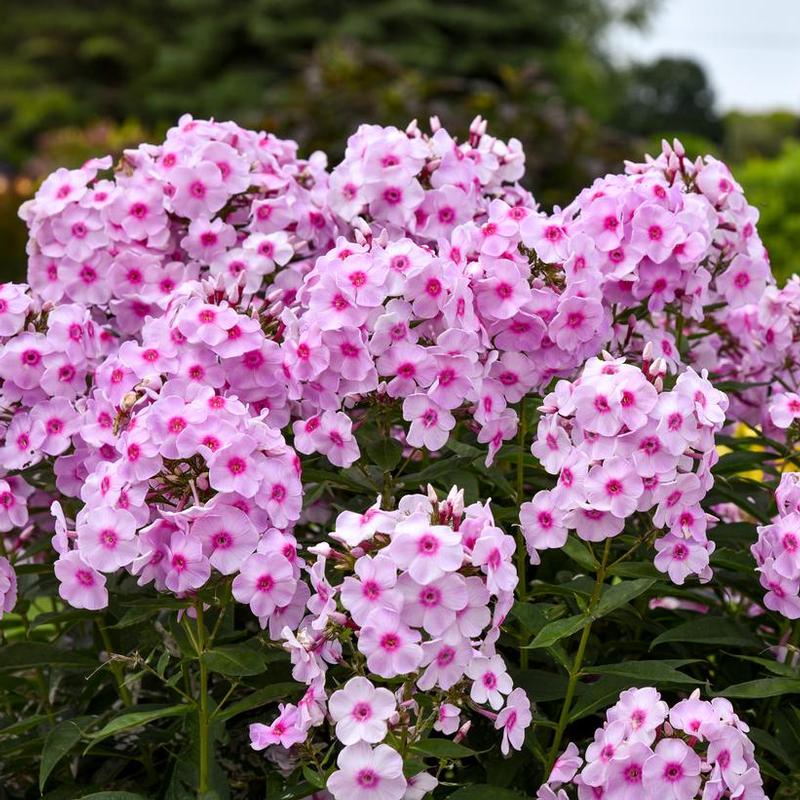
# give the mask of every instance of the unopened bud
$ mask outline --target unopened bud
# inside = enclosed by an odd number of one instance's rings
[[[642,356],[644,361],[648,362],[652,360],[653,354],[653,345],[652,341],[648,341],[644,347]]]
[[[471,721],[467,721],[460,727],[454,737],[453,742],[458,743],[464,739],[468,733],[471,727]]]

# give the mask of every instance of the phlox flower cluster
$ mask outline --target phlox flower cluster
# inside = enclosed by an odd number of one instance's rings
[[[570,745],[557,761],[547,783],[537,792],[537,800],[567,800],[574,795],[581,800],[718,800],[723,797],[747,800],[766,800],[761,776],[754,754],[754,747],[747,735],[749,728],[735,713],[729,701],[723,698],[703,701],[698,690],[669,708],[654,688],[624,690],[616,704],[607,710],[605,723],[596,733],[582,758],[575,744]]]
[[[610,357],[590,359],[576,381],[559,381],[553,392],[544,397],[541,417],[532,451],[548,473],[557,476],[556,487],[541,491],[520,507],[520,521],[531,559],[538,564],[540,550],[563,547],[571,529],[584,541],[599,542],[618,535],[632,516],[652,512],[652,527],[668,531],[656,541],[655,566],[680,585],[692,573],[707,582],[711,576],[709,558],[715,546],[706,536],[707,518],[699,503],[714,483],[710,468],[718,459],[713,436],[724,425],[727,397],[690,368],[679,375],[672,390],[664,390],[658,364],[646,363],[644,369]]]
[[[45,180],[33,199],[22,205],[19,213],[29,227],[29,282],[35,296],[45,303],[74,303],[112,315],[116,332],[134,336],[147,317],[161,316],[164,303],[182,283],[209,274],[234,284],[241,279],[247,291],[255,292],[271,282],[274,291],[290,300],[304,270],[332,241],[336,226],[326,206],[328,179],[324,154],[316,153],[308,161],[297,159],[297,144],[267,134],[246,130],[233,123],[196,120],[186,114],[158,146],[146,144],[126,152],[112,176],[105,177],[111,158],[94,159],[77,170],[59,169]]]
[[[771,524],[758,526],[758,540],[750,548],[756,561],[761,585],[766,591],[763,602],[766,607],[790,619],[800,619],[800,472],[787,472],[782,475],[776,494],[778,514]]]
[[[380,402],[401,404],[409,446],[436,451],[444,446],[460,415],[468,412],[480,442],[488,444],[487,463],[517,429],[515,405],[529,392],[542,389],[554,375],[568,375],[612,338],[611,311],[602,305],[601,285],[584,274],[546,265],[528,248],[537,238],[542,222],[532,197],[511,182],[521,175],[522,160],[516,144],[506,145],[486,136],[481,125],[473,129],[469,141],[459,145],[440,127],[429,137],[414,127],[404,134],[392,128],[362,127],[350,140],[345,161],[332,172],[330,206],[340,217],[354,221],[354,236],[340,238],[305,277],[297,308],[285,311],[285,366],[290,377],[291,395],[313,411],[355,407],[364,396],[376,392]],[[301,452],[325,452],[337,465],[343,462],[322,426],[322,418],[316,412],[296,422],[295,432]],[[352,203],[341,198],[344,188],[355,198]],[[343,463],[348,464],[357,456],[354,450]]]
[[[307,740],[327,720],[342,748],[327,787],[336,799],[378,796],[399,800],[410,787],[402,772],[402,751],[434,730],[448,736],[463,736],[469,726],[460,715],[470,709],[490,719],[502,735],[502,753],[521,748],[531,718],[530,701],[513,683],[495,646],[501,625],[511,607],[518,576],[512,561],[515,540],[496,527],[488,503],[463,506],[463,493],[453,489],[444,501],[434,494],[403,496],[396,511],[381,510],[379,503],[361,513],[342,511],[330,536],[334,543],[315,546],[318,561],[308,569],[314,593],[307,604],[309,612],[294,634],[287,626],[282,634],[293,665],[293,677],[310,687],[299,704],[284,704],[276,721],[251,726],[251,740],[256,749],[277,745],[288,747]],[[433,788],[436,780],[425,774],[415,776],[420,787]],[[343,579],[334,585],[326,576],[330,565]]]
[[[249,605],[265,627],[274,611],[286,625],[285,611],[295,624],[299,618],[291,603],[304,600],[299,582],[300,563],[291,529],[301,512],[302,494],[299,460],[280,432],[280,412],[273,423],[266,398],[280,382],[280,373],[264,368],[279,348],[264,332],[255,309],[238,306],[216,293],[214,281],[191,282],[173,297],[163,317],[149,318],[141,330],[141,343],[127,341],[96,370],[91,394],[82,406],[81,425],[71,453],[55,460],[56,485],[62,494],[83,501],[72,526],[63,523],[53,542],[59,556],[55,569],[63,599],[78,607],[99,608],[107,604],[106,575],[122,570],[137,575],[138,583],[183,596],[204,586],[212,575],[233,576],[233,597]]]

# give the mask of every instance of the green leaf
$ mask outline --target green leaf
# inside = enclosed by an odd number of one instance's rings
[[[248,676],[262,674],[267,667],[263,653],[246,643],[240,643],[231,645],[226,645],[211,649],[203,654],[203,659],[209,670],[228,676]]]
[[[607,676],[585,687],[581,686],[581,693],[570,715],[570,722],[580,719],[593,713],[599,709],[607,707],[617,700],[620,692],[631,685],[629,679],[613,676]]]
[[[762,646],[758,639],[745,627],[738,624],[734,621],[722,618],[704,617],[687,621],[666,631],[658,636],[652,641],[650,649],[664,643],[678,642],[748,648],[754,647],[758,649]]]
[[[386,471],[391,471],[398,465],[401,459],[403,451],[403,445],[398,440],[391,438],[386,438],[366,448],[366,454],[370,460],[382,469]]]
[[[60,723],[51,729],[46,738],[41,756],[39,775],[39,788],[42,792],[47,779],[57,764],[73,747],[81,738],[82,734],[81,730],[73,720],[68,720]]]
[[[260,707],[298,692],[303,688],[296,683],[285,682],[270,685],[257,690],[241,700],[232,704],[219,713],[215,714],[215,718],[224,721],[252,709]]]
[[[25,641],[27,642],[16,642],[0,648],[0,669],[24,669],[33,667],[92,668],[97,667],[99,662],[96,658],[79,651],[61,649],[47,643]]]
[[[588,667],[583,670],[584,674],[592,674],[607,675],[631,679],[639,681],[664,682],[683,684],[697,684],[699,681],[679,671],[676,667],[695,662],[691,660],[665,660],[661,661],[632,661],[613,664]]]
[[[576,537],[569,536],[563,548],[562,548],[566,555],[584,569],[590,572],[594,572],[598,568],[598,563],[596,559],[584,542]]]
[[[585,615],[576,615],[557,620],[544,626],[529,645],[524,649],[546,648],[551,646],[563,638],[570,636],[584,628],[591,619]]]
[[[422,754],[441,759],[457,759],[464,758],[475,755],[475,751],[447,739],[432,738],[423,740],[413,745],[412,749]]]
[[[597,606],[594,616],[599,618],[625,605],[653,587],[658,580],[654,578],[640,578],[634,580],[621,582],[610,586],[603,591]]]
[[[787,694],[800,694],[800,679],[775,677],[754,680],[730,686],[714,694],[727,698],[737,698],[758,699],[779,696]]]
[[[127,791],[102,791],[82,796],[79,800],[149,800],[145,796]]]
[[[524,800],[525,795],[519,792],[491,785],[479,784],[473,784],[459,789],[447,796],[447,800]]]
[[[193,710],[193,706],[189,704],[179,704],[170,706],[154,708],[147,710],[124,713],[113,719],[99,731],[91,735],[91,743],[88,747],[92,747],[100,741],[116,734],[142,726],[159,719],[184,715]]]

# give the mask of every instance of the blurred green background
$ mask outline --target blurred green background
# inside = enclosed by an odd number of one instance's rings
[[[680,136],[690,153],[712,153],[728,161],[762,215],[760,229],[778,274],[792,273],[800,232],[800,122],[793,113],[718,113],[712,88],[700,64],[685,58],[666,58],[621,66],[611,57],[608,32],[616,27],[647,25],[660,0],[198,0],[10,0],[3,5],[0,50],[0,279],[21,279],[25,270],[25,230],[15,211],[48,172],[60,165],[77,166],[90,155],[112,153],[144,140],[157,141],[182,112],[227,119],[298,140],[304,153],[322,147],[334,161],[341,155],[347,136],[361,121],[401,125],[436,114],[452,132],[463,135],[476,113],[489,119],[491,134],[522,139],[527,156],[527,185],[545,208],[564,203],[597,175],[620,170],[622,160],[658,150],[661,136]]]

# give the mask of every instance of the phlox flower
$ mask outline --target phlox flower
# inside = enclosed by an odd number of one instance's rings
[[[231,575],[238,571],[246,560],[255,550],[259,538],[256,529],[248,516],[236,507],[230,506],[220,506],[212,513],[202,516],[191,524],[191,535],[202,540],[204,553],[208,556],[211,565],[224,575]]]
[[[501,709],[504,703],[504,695],[509,694],[513,687],[512,681],[507,672],[505,664],[501,656],[495,655],[490,658],[480,656],[473,658],[465,672],[473,681],[470,692],[471,699],[477,703],[487,703],[495,710]]]
[[[232,584],[232,594],[238,602],[249,604],[253,613],[262,620],[268,617],[276,608],[285,606],[290,602],[295,591],[295,580],[291,564],[281,555],[254,553],[245,560]]]
[[[701,759],[680,739],[664,739],[657,744],[653,755],[645,762],[643,770],[645,792],[670,800],[691,800],[696,797],[701,781],[700,775]]]
[[[17,583],[16,572],[6,557],[0,557],[0,619],[3,614],[13,611],[17,598]]]
[[[345,745],[353,745],[360,741],[375,743],[382,741],[387,732],[387,720],[395,713],[396,705],[394,695],[387,689],[380,687],[376,688],[367,678],[356,676],[347,681],[345,685],[330,696],[328,706],[331,716],[336,724],[336,737]]]
[[[358,648],[367,658],[367,665],[370,670],[381,677],[389,678],[414,672],[421,663],[423,652],[419,644],[420,634],[406,625],[397,612],[386,609],[379,609],[371,613],[360,633],[358,640]]]
[[[74,550],[60,555],[54,566],[54,572],[59,582],[59,596],[74,608],[83,608],[91,610],[98,610],[104,608],[108,605],[108,593],[106,587],[106,577],[85,562],[78,551]]]
[[[407,569],[410,576],[420,584],[427,584],[448,573],[456,571],[462,564],[464,556],[460,536],[448,526],[433,525],[421,514],[415,514],[397,525],[388,548],[387,553],[401,569]]]
[[[495,721],[495,728],[503,731],[501,746],[502,755],[508,755],[510,748],[521,750],[524,742],[525,732],[532,720],[530,701],[522,688],[515,688],[508,697],[505,707],[500,711]]]
[[[403,774],[403,762],[399,753],[384,743],[373,748],[366,742],[362,741],[343,748],[337,759],[338,769],[328,778],[327,787],[336,800],[401,800],[406,791],[407,782]]]
[[[94,510],[77,521],[77,546],[83,559],[92,567],[103,572],[111,572],[132,562],[138,553],[138,546],[135,536],[136,522],[133,516],[125,510],[102,507]]]
[[[173,592],[180,593],[199,588],[205,584],[210,576],[211,567],[208,559],[203,553],[202,541],[179,531],[175,531],[171,536],[166,556],[166,564],[165,585]]]

